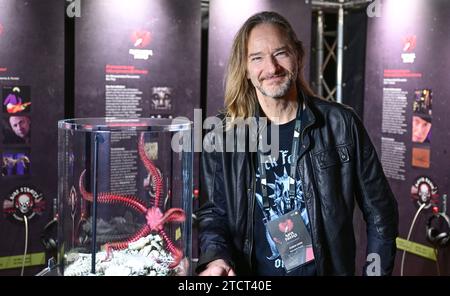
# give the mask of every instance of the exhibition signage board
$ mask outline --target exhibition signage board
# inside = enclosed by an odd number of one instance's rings
[[[27,237],[27,254],[42,254],[44,247],[41,243],[40,237],[44,227],[53,216],[53,205],[57,195],[57,121],[64,118],[64,1],[54,0],[35,1],[15,0],[0,0],[0,92],[2,107],[0,114],[0,164],[1,168],[0,185],[0,200],[2,212],[0,216],[0,258],[14,258],[23,257]],[[4,263],[0,274],[9,275],[20,275],[21,270],[14,269],[23,265]],[[32,256],[25,260],[25,266],[42,264],[44,260],[34,260]],[[27,269],[24,274],[35,274],[33,270]]]
[[[448,114],[450,110],[447,97],[450,90],[448,79],[450,72],[450,55],[448,49],[450,45],[450,25],[448,17],[450,10],[447,0],[430,1],[420,0],[403,1],[387,0],[382,2],[382,13],[378,16],[370,17],[368,23],[364,106],[365,104],[364,122],[374,143],[386,174],[399,204],[400,224],[399,237],[406,239],[414,216],[420,205],[426,202],[426,206],[419,215],[410,238],[411,241],[433,247],[426,238],[426,224],[429,217],[433,215],[432,210],[443,211],[442,195],[449,192],[449,175],[450,159],[448,155],[450,118]],[[436,275],[434,263],[413,255],[408,255],[406,259],[405,275]],[[440,252],[441,262],[441,274],[449,274],[450,268],[448,259],[449,252],[447,248]],[[395,275],[400,267],[401,252],[398,252]]]
[[[113,0],[81,1],[81,15],[74,18],[75,44],[74,52],[75,60],[74,91],[75,111],[75,118],[105,117],[124,118],[167,118],[186,117],[193,121],[194,109],[200,109],[201,2],[200,0],[137,0],[133,1]],[[139,163],[140,159],[135,145],[130,145],[133,134],[113,134],[105,139],[105,147],[112,147],[106,151],[100,151],[100,162],[107,164],[99,167],[99,174],[108,178],[104,190],[136,196],[144,200],[148,200],[148,191],[143,184],[151,178]],[[163,152],[171,150],[171,142],[160,138],[155,134],[146,144],[146,151],[151,158],[158,162],[171,164],[168,160],[160,159]],[[193,185],[197,188],[199,183],[198,160],[195,160]],[[177,184],[182,182],[180,176],[174,172],[167,182]],[[178,163],[174,162],[170,169],[178,173],[181,169]],[[175,196],[180,196],[182,192],[171,192]],[[162,172],[168,168],[159,168]]]
[[[75,117],[166,117],[187,116],[192,119],[194,108],[200,108],[200,57],[201,13],[199,0],[178,1],[174,0],[140,0],[132,1],[110,0],[82,1],[81,16],[75,18]]]

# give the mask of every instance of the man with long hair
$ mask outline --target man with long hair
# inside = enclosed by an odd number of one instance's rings
[[[202,155],[202,166],[204,193],[198,213],[200,254],[197,271],[201,275],[354,275],[356,250],[353,223],[353,209],[356,201],[362,210],[367,226],[367,248],[368,260],[363,270],[364,274],[387,275],[392,273],[396,249],[395,240],[398,230],[398,213],[396,201],[386,179],[374,148],[361,122],[351,108],[316,98],[302,76],[305,54],[302,44],[285,18],[275,12],[261,12],[249,18],[235,36],[228,65],[225,89],[225,135],[233,131],[232,124],[240,119],[255,118],[259,127],[262,118],[267,118],[268,125],[277,126],[279,143],[277,157],[268,156],[259,150],[242,152],[219,149],[204,151]],[[215,142],[212,131],[205,136],[205,143]],[[267,129],[258,129],[259,141]],[[247,137],[253,133],[247,130]]]

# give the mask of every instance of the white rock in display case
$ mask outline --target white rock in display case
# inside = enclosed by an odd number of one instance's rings
[[[58,170],[59,174],[58,187],[58,273],[67,276],[101,275],[110,276],[125,276],[129,275],[154,276],[191,275],[192,233],[192,164],[193,160],[192,139],[192,123],[187,120],[178,119],[144,118],[133,119],[117,118],[64,119],[58,123],[59,139]]]

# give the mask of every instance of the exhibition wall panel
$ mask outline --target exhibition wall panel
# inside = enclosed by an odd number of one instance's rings
[[[449,1],[441,0],[432,1],[418,0],[405,1],[385,0],[382,6],[382,14],[378,17],[369,18],[366,63],[364,110],[364,120],[382,163],[386,174],[399,204],[400,224],[400,238],[406,239],[414,216],[423,202],[427,205],[419,214],[410,239],[427,247],[434,246],[426,239],[426,223],[433,214],[433,206],[437,212],[444,212],[442,196],[449,193],[449,175],[450,159],[448,153],[450,142],[450,123],[448,97],[450,86],[448,79],[450,72],[450,54],[448,50],[450,46],[450,23],[448,17],[450,10]],[[408,253],[404,261],[404,275],[434,275],[438,273],[435,260]],[[441,274],[450,275],[449,248],[437,248]],[[397,251],[395,274],[400,274],[402,251]],[[448,226],[440,224],[439,229],[448,231]]]
[[[149,0],[122,1],[117,0],[83,1],[82,16],[75,19],[75,117],[89,117],[104,116],[113,117],[188,116],[192,118],[194,108],[200,108],[200,44],[201,27],[200,0],[181,1]]]
[[[25,245],[26,227],[27,223],[27,255],[24,266],[34,266],[25,270],[24,274],[32,275],[42,268],[45,261],[44,247],[40,238],[43,228],[52,218],[54,212],[52,208],[57,197],[57,121],[64,117],[64,1],[56,0],[30,1],[20,0],[0,0],[0,93],[2,101],[0,139],[1,174],[0,179],[0,200],[2,207],[0,218],[0,275],[20,275]]]
[[[201,34],[201,7],[200,0],[137,0],[131,1],[113,0],[82,1],[81,17],[75,18],[75,41],[74,113],[76,118],[93,117],[114,117],[135,118],[150,117],[175,118],[181,116],[194,120],[194,109],[200,108]],[[110,139],[110,145],[114,147],[115,154],[101,156],[110,160],[110,165],[100,169],[111,178],[110,190],[125,186],[129,189],[125,192],[146,200],[148,194],[143,187],[143,181],[147,178],[148,172],[138,170],[140,160],[136,147],[123,146],[122,139]],[[148,144],[148,152],[158,155],[158,151],[171,150],[171,142],[160,146],[156,141]],[[193,187],[198,188],[199,180],[199,155],[195,154]],[[169,182],[183,182],[178,176]],[[175,162],[173,171],[180,170]],[[173,191],[173,196],[182,193]]]

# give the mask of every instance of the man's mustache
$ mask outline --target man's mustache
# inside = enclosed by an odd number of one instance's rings
[[[273,75],[263,77],[261,80],[263,80],[275,78],[284,77],[288,75],[288,72],[284,72],[280,73]]]

